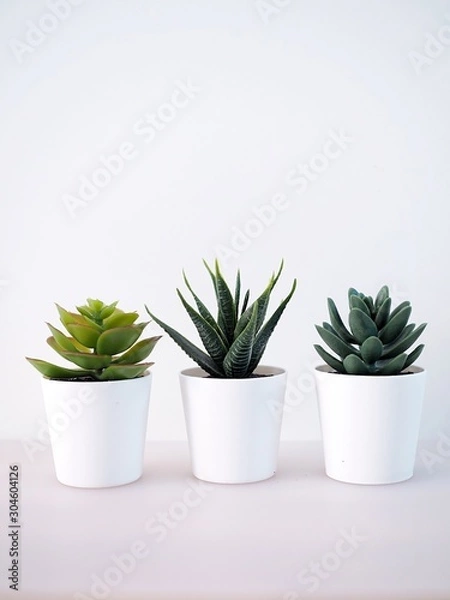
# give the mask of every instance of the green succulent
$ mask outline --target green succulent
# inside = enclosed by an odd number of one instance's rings
[[[107,305],[99,300],[89,298],[86,305],[77,307],[78,313],[68,311],[56,304],[61,322],[69,335],[67,335],[52,325],[47,323],[52,335],[46,341],[60,356],[79,367],[75,369],[58,366],[39,359],[26,358],[44,376],[51,379],[74,380],[95,380],[102,381],[132,379],[141,376],[153,363],[141,362],[149,356],[161,336],[156,336],[138,341],[147,323],[135,323],[139,316],[137,312],[125,312],[117,307],[118,302]]]
[[[331,322],[315,327],[322,339],[339,358],[330,354],[319,345],[314,346],[321,358],[337,372],[356,375],[394,375],[399,374],[415,362],[424,348],[423,344],[416,347],[409,355],[405,352],[415,343],[426,327],[425,323],[418,326],[408,323],[412,309],[409,301],[404,301],[391,311],[391,301],[388,286],[383,286],[378,293],[375,300],[370,296],[366,296],[353,288],[348,289],[349,310],[349,330],[344,324],[333,300],[328,297],[328,308]]]
[[[214,317],[206,306],[194,292],[184,272],[184,281],[195,302],[197,310],[187,302],[179,289],[177,289],[178,296],[197,330],[206,352],[204,352],[171,327],[159,319],[146,307],[148,313],[181,348],[192,359],[213,378],[249,378],[260,362],[269,339],[295,290],[297,281],[294,280],[291,291],[268,320],[265,319],[271,294],[280,277],[283,267],[283,261],[278,272],[273,274],[266,288],[256,300],[249,305],[250,293],[248,289],[241,303],[241,275],[238,269],[233,294],[221,272],[217,259],[214,270],[204,261],[205,266],[212,280],[217,304],[217,318]]]

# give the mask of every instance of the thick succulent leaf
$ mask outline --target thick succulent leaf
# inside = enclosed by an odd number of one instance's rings
[[[427,324],[422,324],[415,329],[412,323],[412,331],[410,331],[410,324],[405,328],[401,336],[392,344],[384,348],[383,358],[388,359],[393,357],[404,352],[410,348],[416,341],[425,329]]]
[[[389,320],[390,320],[394,317],[401,311],[405,308],[411,306],[410,302],[408,301],[404,301],[395,308],[390,315]]]
[[[359,355],[359,351],[354,347],[336,335],[320,326],[316,326],[316,329],[323,340],[338,356],[342,359],[351,354]]]
[[[106,306],[100,311],[99,316],[99,318],[103,320],[113,315],[113,314],[118,303],[118,301],[116,301]]]
[[[268,342],[280,319],[287,305],[290,301],[296,289],[297,283],[296,278],[288,295],[281,303],[257,334],[255,341],[250,365],[249,367],[250,373],[255,370],[261,360]]]
[[[399,373],[404,369],[406,362],[407,358],[407,354],[401,354],[389,360],[378,361],[376,365],[377,369],[375,374],[382,375],[395,375]]]
[[[358,308],[351,308],[349,315],[349,323],[352,333],[359,344],[361,344],[369,337],[378,335],[378,328],[370,316]]]
[[[67,330],[67,324],[78,324],[85,325],[86,323],[85,319],[82,315],[65,310],[65,309],[57,304],[56,305],[60,318],[61,322]]]
[[[49,323],[47,325],[52,333],[54,338],[58,345],[60,347],[64,350],[69,351],[84,350],[88,349],[82,345],[81,348],[78,342],[78,348],[72,340],[74,338],[70,338]]]
[[[94,313],[99,313],[104,307],[105,306],[103,302],[98,299],[96,299],[88,298],[87,300],[88,306],[92,309]]]
[[[138,318],[138,313],[134,312],[126,313],[121,310],[116,308],[111,316],[104,319],[103,324],[103,328],[106,330],[112,329],[118,327],[123,327],[133,325]]]
[[[255,303],[258,303],[258,312],[256,330],[259,331],[264,322],[269,304],[271,293],[279,278],[280,274],[280,269],[277,274],[272,276],[267,286],[263,292],[251,306],[247,308],[240,318],[235,329],[234,336],[236,339],[246,327],[252,315]]]
[[[201,350],[173,328],[157,318],[154,314],[150,312],[147,306],[145,306],[146,310],[151,317],[173,340],[185,353],[205,371],[213,377],[224,377],[225,375],[223,371],[222,365],[218,365],[212,360],[210,356]]]
[[[332,325],[326,322],[323,322],[322,325],[323,328],[337,336],[340,337],[336,330],[332,327]]]
[[[359,296],[359,292],[355,289],[356,288],[350,287],[348,291],[348,296],[349,306],[351,309],[351,304],[350,304],[352,295],[356,295]]]
[[[239,318],[240,299],[241,289],[241,277],[240,270],[238,269],[236,277],[235,290],[234,294],[235,316],[235,317],[236,324]]]
[[[345,341],[351,344],[356,343],[356,340],[352,334],[348,330],[344,324],[336,306],[335,302],[330,298],[328,298],[328,309],[330,317],[331,324],[338,335]]]
[[[44,376],[51,379],[76,379],[92,375],[89,371],[70,369],[58,366],[39,359],[29,358],[26,359]]]
[[[346,373],[356,375],[366,375],[370,374],[369,368],[361,358],[357,356],[353,355],[349,355],[344,359],[343,363]]]
[[[233,343],[224,359],[223,364],[224,371],[227,378],[243,378],[250,375],[249,367],[251,360],[253,347],[255,340],[256,329],[258,316],[258,300],[254,305],[251,319],[244,330]]]
[[[376,313],[374,303],[372,296],[365,296],[363,299],[365,303],[369,310],[370,315],[372,316]]]
[[[142,324],[119,327],[105,331],[100,335],[97,341],[96,348],[97,353],[100,354],[116,355],[129,349],[138,339],[142,333],[144,328],[149,323],[142,323]]]
[[[403,369],[405,369],[412,365],[418,358],[421,354],[424,348],[424,344],[420,344],[422,345],[417,346],[408,356],[404,366]]]
[[[367,305],[361,297],[356,295],[351,295],[350,298],[350,305],[353,310],[353,308],[357,308],[359,309],[371,318],[371,314],[369,309]]]
[[[333,369],[339,373],[345,373],[344,367],[341,361],[340,361],[335,357],[330,354],[319,345],[314,345],[315,349],[323,360]]]
[[[234,339],[234,333],[236,325],[236,311],[233,296],[225,280],[221,274],[218,261],[216,261],[215,264],[216,271],[215,275],[216,279],[216,288],[218,308],[218,317],[217,321],[221,330],[225,333],[226,338],[230,345]]]
[[[102,371],[99,377],[101,381],[132,379],[136,378],[144,374],[147,369],[155,363],[151,362],[149,363],[143,363],[138,365],[130,364],[112,364]]]
[[[376,297],[375,302],[375,308],[378,310],[389,296],[389,290],[388,286],[384,285],[379,291]]]
[[[386,324],[388,320],[390,314],[391,304],[391,297],[387,297],[378,309],[375,319],[375,322],[379,330],[383,328]]]
[[[135,364],[140,362],[146,359],[150,354],[153,350],[157,342],[160,340],[162,336],[156,336],[139,341],[126,352],[114,360],[114,364]]]
[[[177,290],[178,295],[184,307],[195,326],[206,350],[216,364],[221,364],[223,361],[228,351],[228,346],[223,341],[221,337],[217,332],[215,328],[210,325],[207,320],[202,317],[185,299],[179,290]]]
[[[244,298],[243,304],[241,310],[241,315],[243,315],[247,309],[250,297],[250,290],[247,290],[247,291]]]
[[[380,339],[376,336],[371,336],[364,341],[360,348],[361,356],[365,363],[370,364],[374,363],[379,360],[382,354],[383,349],[383,345]]]
[[[184,281],[196,304],[199,313],[209,324],[209,325],[215,329],[217,333],[221,338],[224,344],[229,348],[229,344],[224,333],[220,328],[214,317],[206,306],[196,294],[190,284],[184,271],[183,270],[183,275]]]
[[[87,307],[83,306],[78,306],[76,307],[78,311],[82,316],[87,317],[87,318],[92,320],[95,316],[95,312],[94,314],[93,311]]]
[[[88,354],[76,352],[65,352],[61,355],[69,361],[84,369],[93,370],[99,370],[104,368],[108,366],[111,362],[111,356],[107,355],[103,355],[97,354],[92,353]]]
[[[412,310],[411,306],[406,306],[392,317],[390,317],[387,323],[381,330],[379,333],[379,336],[383,343],[387,344],[392,342],[401,335],[409,320]]]
[[[101,333],[94,328],[85,324],[72,323],[68,323],[66,327],[70,334],[79,342],[84,346],[91,348],[95,348],[98,339]]]
[[[68,351],[78,352],[78,351],[73,345],[73,350],[69,350],[63,347],[59,344],[58,343],[53,336],[46,339],[47,342],[50,347],[60,355],[63,356]]]

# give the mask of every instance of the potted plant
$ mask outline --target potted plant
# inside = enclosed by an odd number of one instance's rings
[[[118,308],[116,302],[107,305],[99,300],[88,299],[86,305],[77,307],[77,312],[70,312],[57,305],[60,318],[67,334],[48,323],[52,335],[46,340],[51,348],[79,368],[67,368],[32,358],[26,358],[43,376],[42,386],[57,479],[65,485],[88,488],[118,486],[137,480],[142,475],[149,399],[152,376],[148,369],[153,363],[143,362],[151,353],[160,336],[152,337],[138,341],[148,323],[136,323],[138,312],[125,312]]]
[[[406,353],[417,340],[427,325],[408,324],[412,310],[409,300],[392,309],[388,286],[383,286],[374,300],[351,287],[348,292],[349,308],[349,329],[344,325],[333,299],[328,299],[330,322],[315,327],[322,339],[336,355],[331,354],[318,344],[314,346],[326,365],[317,367],[315,372],[324,449],[326,474],[330,477],[343,482],[365,484],[385,484],[403,481],[412,478],[417,446],[426,375],[424,369],[412,366],[423,350],[423,344],[419,345],[410,353]]]
[[[280,435],[282,411],[273,411],[273,405],[283,406],[286,382],[286,371],[281,368],[259,365],[268,341],[296,288],[295,280],[289,294],[266,322],[265,318],[271,294],[282,272],[283,262],[277,274],[273,274],[266,288],[254,302],[250,303],[250,291],[246,292],[241,302],[241,276],[238,270],[233,294],[223,276],[217,260],[213,270],[204,262],[213,283],[217,304],[217,319],[194,292],[184,272],[184,281],[197,307],[190,305],[178,289],[178,296],[197,330],[206,352],[197,347],[174,329],[152,314],[146,306],[148,313],[199,367],[181,371],[180,381],[193,474],[199,479],[219,483],[246,483],[267,479],[275,473]]]

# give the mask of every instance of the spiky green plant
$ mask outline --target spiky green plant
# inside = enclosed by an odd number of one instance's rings
[[[217,259],[214,270],[204,261],[212,281],[217,303],[217,318],[215,318],[193,290],[183,270],[184,281],[196,304],[197,310],[187,302],[179,289],[177,289],[178,296],[197,330],[206,352],[204,352],[175,330],[158,318],[146,307],[148,313],[183,350],[192,359],[213,378],[246,378],[251,377],[262,357],[269,339],[295,290],[297,281],[294,280],[290,293],[281,303],[278,308],[265,323],[265,319],[271,294],[280,277],[283,267],[283,261],[278,272],[273,274],[266,288],[256,300],[249,305],[250,293],[248,289],[241,303],[241,276],[238,270],[233,294],[222,274]]]
[[[356,375],[395,375],[401,373],[415,362],[422,352],[424,345],[419,345],[409,355],[405,352],[414,344],[426,327],[425,323],[418,326],[408,323],[412,309],[409,301],[404,301],[391,311],[391,300],[388,286],[383,286],[374,300],[353,288],[348,290],[349,310],[349,330],[344,324],[333,300],[328,297],[328,306],[330,322],[315,327],[322,339],[339,358],[332,355],[319,345],[313,346],[324,361],[337,372]]]
[[[153,363],[145,363],[141,362],[149,356],[161,336],[152,337],[138,341],[147,323],[135,323],[139,316],[137,312],[125,312],[117,307],[118,302],[107,305],[101,301],[88,298],[86,305],[77,307],[78,313],[68,311],[56,304],[61,322],[69,334],[67,335],[52,325],[47,323],[52,335],[46,342],[62,357],[81,368],[75,369],[58,366],[39,359],[26,358],[36,369],[47,378],[69,380],[97,380],[101,381],[131,379],[141,376]]]

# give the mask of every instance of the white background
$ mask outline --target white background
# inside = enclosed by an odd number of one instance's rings
[[[448,405],[449,371],[445,349],[449,326],[449,270],[450,2],[437,0],[320,1],[205,0],[201,1],[87,0],[66,10],[65,20],[48,18],[50,1],[0,1],[0,167],[2,172],[0,277],[1,371],[0,438],[36,437],[44,413],[38,374],[23,360],[25,355],[52,359],[45,320],[58,324],[53,301],[71,309],[89,296],[121,301],[122,309],[144,311],[144,303],[191,338],[196,335],[176,296],[183,266],[198,293],[212,301],[211,282],[200,261],[222,255],[223,272],[232,279],[238,266],[256,296],[284,256],[287,268],[273,298],[273,309],[297,276],[299,288],[270,342],[263,362],[288,368],[292,406],[284,418],[283,439],[318,439],[320,434],[310,366],[318,362],[311,345],[319,340],[313,326],[326,318],[326,298],[331,295],[344,310],[347,288],[352,285],[371,295],[387,282],[396,301],[412,300],[414,322],[429,321],[423,340],[427,347],[419,363],[430,371],[421,436],[432,439],[450,424]],[[185,430],[178,385],[178,371],[192,363],[167,337],[156,348],[149,428],[151,439],[185,439]],[[70,213],[64,202],[67,193],[77,197],[81,177],[90,177],[101,166],[100,157],[114,155],[125,142],[134,145],[134,157],[90,202]],[[188,82],[197,90],[169,124],[161,122],[151,141],[135,130],[137,122],[164,109],[179,81]],[[237,253],[233,248],[233,235],[248,228],[254,208],[270,203],[275,194],[284,194],[286,210]],[[330,138],[330,131],[353,139],[308,185],[293,184],[299,165],[309,165]],[[31,35],[32,23],[51,32]],[[429,42],[440,33],[445,45]],[[225,257],[226,247],[236,254]],[[149,332],[160,332],[152,323]]]

